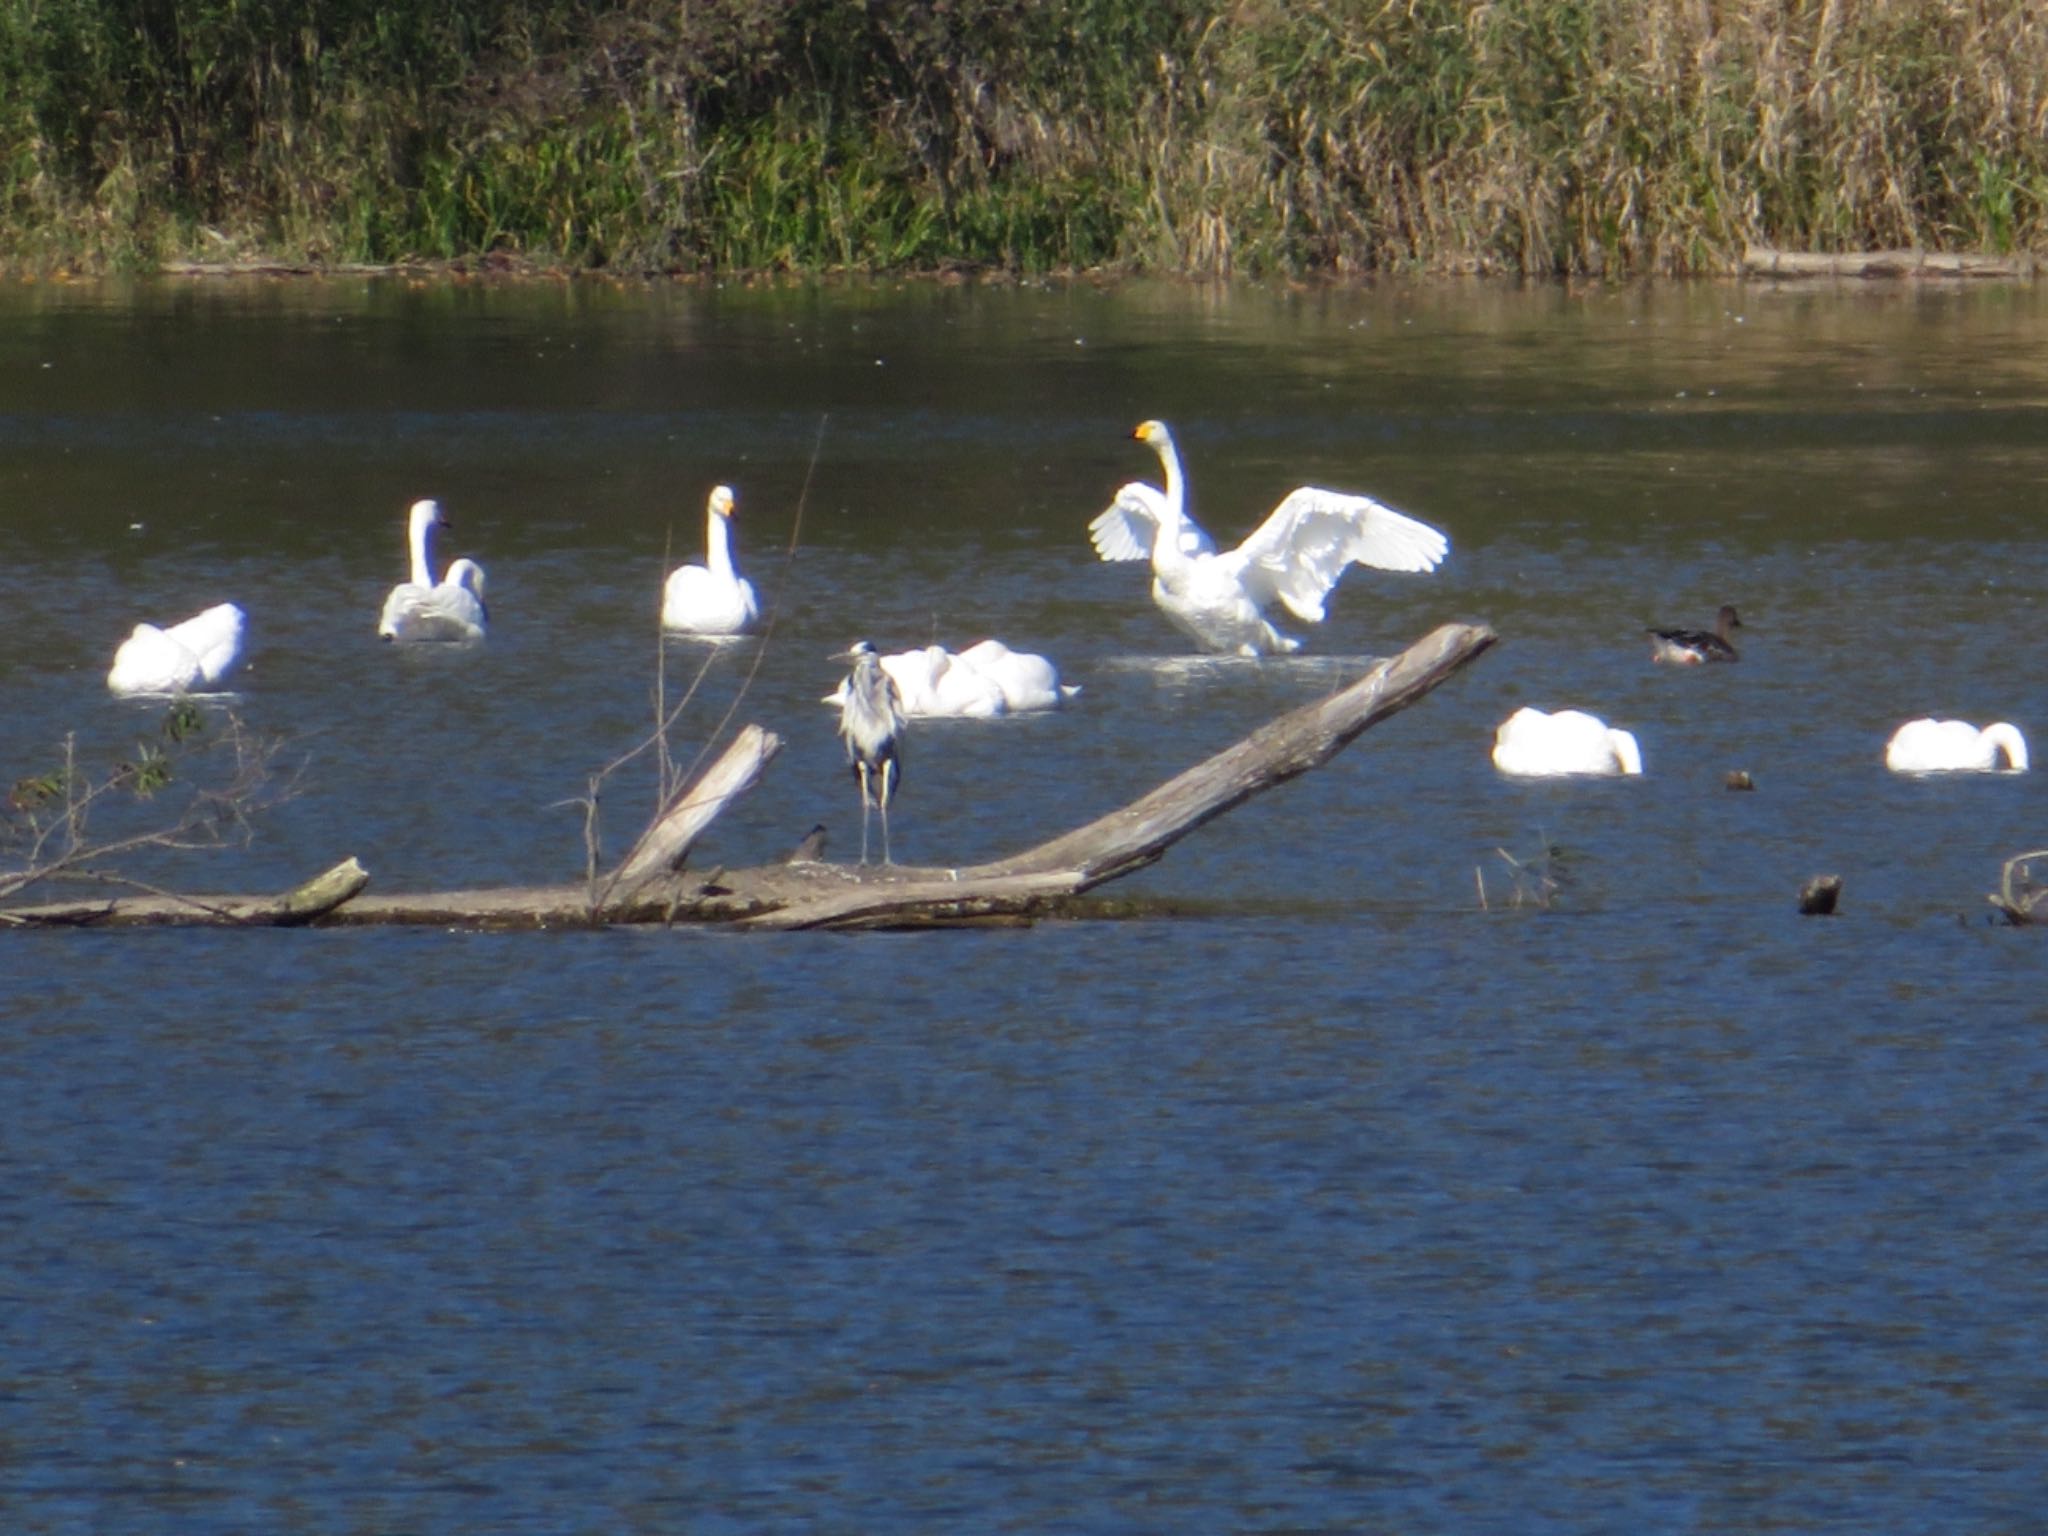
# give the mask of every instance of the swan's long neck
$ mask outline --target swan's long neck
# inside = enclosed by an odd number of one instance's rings
[[[1619,729],[1610,729],[1609,740],[1622,775],[1638,775],[1642,773],[1642,762],[1638,742],[1631,732]]]
[[[2024,771],[2030,769],[2027,745],[2021,733],[2013,726],[2002,722],[1986,727],[1982,734],[1984,739],[1993,749],[1993,761],[1995,766],[1997,752],[2002,748],[2012,771]]]
[[[432,518],[416,515],[412,519],[410,532],[411,580],[414,585],[429,587],[435,584],[430,561],[429,543]]]
[[[726,518],[714,510],[707,512],[707,527],[706,538],[707,568],[712,575],[724,583],[732,583],[735,575],[730,549],[729,532]]]
[[[1153,554],[1155,565],[1163,558],[1169,562],[1182,560],[1181,536],[1188,521],[1182,465],[1172,437],[1162,430],[1150,442],[1161,461],[1164,479],[1165,512],[1155,532]]]
[[[1181,462],[1171,434],[1161,431],[1152,444],[1162,463],[1168,507],[1176,523],[1186,518],[1185,486]]]

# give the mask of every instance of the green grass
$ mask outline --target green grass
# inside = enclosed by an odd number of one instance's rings
[[[1766,0],[953,0],[946,8],[918,0],[458,0],[440,8],[361,0],[0,0],[0,261],[20,268],[145,269],[167,259],[451,260],[498,254],[545,265],[623,271],[1111,268],[1294,276],[1409,271],[1620,274],[1727,270],[1750,243],[1826,250],[1894,247],[2048,253],[2048,27],[2029,0],[1866,0],[1859,5],[1789,6]]]

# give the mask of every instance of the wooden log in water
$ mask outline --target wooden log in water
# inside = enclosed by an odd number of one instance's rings
[[[972,910],[976,914],[1023,909],[1048,898],[1079,893],[1155,862],[1171,844],[1258,793],[1322,765],[1369,727],[1416,702],[1496,642],[1496,634],[1486,626],[1444,625],[1399,655],[1375,664],[1360,681],[1280,717],[1243,740],[1116,811],[1006,860],[944,873],[943,880],[917,882],[909,892],[895,882],[870,884],[777,908],[746,920],[751,927],[888,926],[924,908]]]
[[[734,922],[757,928],[896,927],[988,922],[1078,910],[1074,899],[1094,887],[1155,862],[1172,844],[1246,800],[1329,761],[1362,732],[1416,702],[1492,646],[1498,637],[1486,625],[1444,625],[1397,656],[1376,663],[1357,682],[1289,712],[1118,810],[1001,861],[961,868],[851,865],[802,860],[700,875],[669,870],[713,814],[758,779],[780,741],[754,726],[674,804],[608,883],[417,894],[360,894],[324,910],[319,922],[341,926],[410,924],[491,929],[600,926],[617,923]],[[0,909],[0,921],[15,926],[233,925],[307,920],[284,916],[289,898],[140,896]]]
[[[782,738],[753,723],[744,726],[724,753],[700,777],[681,790],[637,843],[608,882],[608,899],[629,899],[648,879],[681,871],[696,839],[730,802],[753,788],[782,745]]]
[[[1744,253],[1742,268],[1744,274],[1796,278],[1953,278],[2032,279],[2039,266],[2029,254],[2007,256],[1903,250],[1845,253],[1787,252],[1764,247],[1750,247]]]

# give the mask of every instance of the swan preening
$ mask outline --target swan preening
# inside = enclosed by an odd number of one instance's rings
[[[882,823],[884,864],[890,862],[888,809],[901,776],[899,740],[906,721],[899,692],[870,641],[859,640],[840,659],[851,660],[854,668],[839,689],[841,716],[839,729],[862,803],[862,864],[867,863],[869,808],[879,809]]]
[[[1596,775],[1639,775],[1644,770],[1637,741],[1629,731],[1610,727],[1595,715],[1570,709],[1549,713],[1523,706],[1498,727],[1491,759],[1501,772],[1519,776]]]
[[[1697,665],[1712,662],[1732,662],[1740,659],[1732,640],[1732,631],[1743,626],[1734,605],[1723,605],[1718,611],[1715,631],[1646,629],[1651,640],[1653,661],[1672,665]]]
[[[1079,687],[1061,684],[1056,668],[1044,656],[1013,651],[999,640],[985,639],[955,654],[936,644],[917,650],[878,656],[878,664],[897,689],[902,713],[909,718],[985,718],[1059,708]],[[843,707],[850,680],[845,680],[823,702]]]
[[[1923,718],[1901,725],[1891,738],[1886,749],[1886,765],[1891,771],[1904,773],[2022,771],[2029,769],[2028,749],[2022,733],[2010,723],[2000,722],[1978,728],[1964,721]]]
[[[731,556],[729,522],[735,511],[735,494],[729,486],[719,484],[709,495],[706,528],[706,565],[685,565],[672,572],[666,582],[661,622],[665,629],[706,636],[723,636],[741,633],[759,613],[752,584],[737,575]]]
[[[409,515],[410,579],[391,589],[378,622],[378,635],[385,640],[435,642],[483,639],[488,623],[483,569],[467,557],[453,562],[437,583],[432,573],[430,541],[432,528],[447,526],[436,501],[427,498],[413,503]]]
[[[240,660],[246,620],[243,610],[233,603],[221,603],[166,629],[142,622],[118,649],[107,679],[109,689],[118,694],[169,694],[215,690]]]
[[[1262,612],[1277,600],[1304,622],[1322,622],[1326,597],[1350,563],[1360,563],[1391,571],[1426,572],[1437,567],[1449,547],[1442,532],[1364,496],[1305,486],[1293,490],[1239,548],[1221,553],[1186,513],[1184,476],[1173,438],[1164,423],[1148,419],[1131,434],[1155,450],[1163,466],[1165,489],[1136,481],[1121,487],[1111,505],[1090,523],[1090,535],[1099,557],[1105,561],[1152,560],[1154,600],[1172,621],[1207,651],[1251,656],[1298,651],[1301,642],[1276,630]]]

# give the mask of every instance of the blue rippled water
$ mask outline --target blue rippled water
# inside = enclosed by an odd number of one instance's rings
[[[574,878],[583,850],[570,795],[646,726],[662,548],[690,549],[713,480],[740,486],[742,561],[778,606],[775,636],[716,656],[693,730],[762,657],[743,709],[789,738],[768,780],[706,839],[707,862],[771,858],[819,819],[855,837],[824,693],[843,645],[1002,638],[1052,654],[1083,694],[1060,716],[913,732],[898,855],[965,863],[1115,805],[1449,617],[1493,622],[1500,647],[1325,768],[1209,826],[1129,886],[1188,906],[1178,918],[902,936],[365,931],[0,934],[0,1525],[11,1531],[2026,1531],[2044,1505],[2043,958],[2033,935],[1984,923],[2002,857],[2044,843],[2037,776],[1904,781],[1880,767],[1889,726],[1930,711],[2048,727],[2037,668],[2048,309],[2030,291],[1244,292],[401,290],[290,286],[20,292],[0,298],[0,746],[33,764],[64,734],[119,750],[154,719],[101,690],[110,649],[134,619],[233,596],[252,613],[241,713],[291,737],[305,779],[246,849],[151,872],[223,888],[272,889],[355,852],[384,889]],[[1146,458],[1122,434],[1145,414],[1176,422],[1208,526],[1229,538],[1297,478],[1363,487],[1446,527],[1454,556],[1436,578],[1352,577],[1298,661],[1184,664],[1135,572],[1088,561],[1085,520]],[[370,635],[410,497],[434,493],[492,574],[493,637],[458,656],[393,654]],[[1509,783],[1485,759],[1492,727],[1519,703],[1593,707],[1639,734],[1649,772],[1630,782]],[[1648,666],[1644,623],[1701,623],[1730,599],[1749,621],[1740,665],[1682,676]],[[1550,908],[1514,907],[1512,866],[1556,845],[1569,881]],[[1798,918],[1798,884],[1823,869],[1846,878],[1839,917]],[[607,848],[636,831],[648,788],[629,774],[607,801]],[[704,654],[672,642],[672,680]]]

